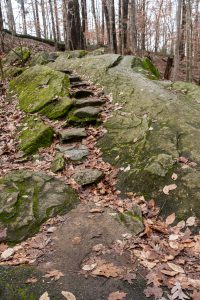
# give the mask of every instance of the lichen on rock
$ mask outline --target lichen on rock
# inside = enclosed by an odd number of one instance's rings
[[[69,94],[69,88],[70,84],[69,79],[65,74],[55,71],[50,68],[46,66],[41,66],[37,65],[30,68],[25,71],[18,77],[10,82],[10,90],[16,93],[19,99],[20,108],[26,112],[33,113],[38,112],[43,109],[45,114],[45,108],[47,111],[47,115],[50,115],[49,111],[46,107],[57,101],[56,103],[55,114],[58,116],[59,104],[62,108],[65,103],[65,99],[63,102],[59,103],[59,99],[61,99]],[[50,113],[53,115],[53,112]]]
[[[62,214],[72,209],[75,204],[78,200],[78,197],[73,189],[59,180],[42,172],[35,172],[27,170],[21,170],[19,171],[14,171],[6,175],[4,178],[0,179],[0,225],[0,229],[7,228],[7,235],[5,240],[12,242],[17,242],[33,234],[38,231],[41,224],[48,219],[58,214]]]
[[[31,54],[30,50],[26,47],[19,47],[12,49],[3,60],[3,64],[6,65],[14,65],[12,64],[23,65],[28,60]]]
[[[39,148],[48,146],[52,143],[53,139],[54,132],[52,128],[44,123],[40,118],[36,118],[32,117],[27,117],[25,118],[19,134],[19,146],[20,150],[24,152],[26,154],[32,154],[36,152]]]

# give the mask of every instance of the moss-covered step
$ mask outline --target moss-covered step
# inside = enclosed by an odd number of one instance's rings
[[[171,92],[156,82],[148,79],[133,70],[133,56],[125,56],[120,60],[119,55],[107,54],[105,55],[85,57],[81,59],[71,59],[63,62],[65,67],[70,71],[75,71],[79,76],[83,75],[94,82],[104,87],[104,92],[108,94],[112,93],[113,102],[121,105],[122,109],[112,112],[112,117],[104,123],[107,132],[98,144],[102,151],[105,160],[122,169],[118,176],[118,188],[124,193],[132,191],[143,195],[148,199],[154,198],[162,209],[161,213],[166,216],[175,211],[178,218],[182,219],[192,215],[200,216],[199,198],[200,194],[200,173],[199,169],[200,161],[200,150],[199,146],[200,134],[200,105],[198,101],[199,86],[191,85],[174,83],[174,88],[183,92],[179,93]],[[166,195],[162,192],[165,185],[174,184],[172,177],[173,172],[179,176],[176,182],[177,188]],[[180,156],[184,156],[190,161],[195,162],[198,166],[184,166],[176,161]]]
[[[0,229],[7,229],[7,233],[5,240],[12,242],[16,242],[22,240],[38,231],[41,224],[46,220],[56,215],[65,213],[73,208],[74,204],[78,201],[78,197],[73,189],[59,180],[42,172],[35,172],[27,170],[22,170],[9,173],[4,178],[0,179]]]
[[[19,133],[19,146],[20,150],[24,152],[26,154],[31,154],[36,153],[38,149],[43,147],[47,147],[52,143],[53,139],[54,132],[52,128],[44,123],[40,118],[36,118],[32,116],[33,117],[26,117],[24,120],[23,124]]]
[[[61,116],[68,111],[71,105],[71,101],[66,98],[69,93],[69,88],[70,84],[68,76],[60,72],[55,71],[50,68],[46,66],[41,66],[37,65],[30,68],[25,71],[18,77],[10,82],[10,90],[16,93],[19,99],[19,104],[21,109],[26,112],[33,113],[41,111],[41,113],[51,118],[56,118]]]
[[[17,47],[10,51],[3,60],[3,64],[6,65],[14,65],[12,64],[19,65],[24,65],[27,61],[29,58],[31,54],[30,50],[26,47]]]

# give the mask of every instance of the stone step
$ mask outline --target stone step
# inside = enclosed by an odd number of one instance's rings
[[[81,144],[77,145],[78,144],[74,144],[70,145],[59,145],[55,148],[58,150],[63,154],[65,158],[76,162],[79,161],[80,161],[88,155],[89,151],[87,147],[87,146]]]
[[[102,171],[95,169],[80,169],[82,170],[77,170],[73,176],[73,178],[76,182],[82,186],[89,185],[89,184],[98,183],[102,178],[103,180],[104,175]]]
[[[88,98],[84,99],[76,99],[74,102],[74,106],[78,108],[80,108],[88,106],[99,106],[104,105],[106,101],[105,99],[97,98]]]
[[[71,75],[69,76],[70,82],[71,83],[79,82],[81,80],[79,76],[74,75]]]
[[[85,137],[87,137],[87,133],[85,129],[86,128],[71,128],[69,129],[64,129],[59,131],[59,135],[62,142],[63,143],[75,140],[79,140]]]
[[[75,117],[82,118],[97,118],[101,111],[102,110],[98,107],[95,107],[88,106],[80,108],[76,110],[75,110],[73,114]]]
[[[86,82],[75,82],[71,84],[71,88],[73,88],[86,87],[90,85]]]
[[[72,72],[66,69],[63,69],[59,70],[59,71],[68,75],[70,75]]]
[[[80,89],[82,90],[72,91],[71,93],[71,97],[78,99],[84,98],[87,97],[94,96],[94,93],[90,90],[84,89]]]

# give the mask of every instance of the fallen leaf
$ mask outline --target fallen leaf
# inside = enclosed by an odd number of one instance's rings
[[[45,292],[44,294],[40,296],[39,300],[50,300],[48,293],[49,292]]]
[[[172,185],[168,185],[163,188],[163,193],[167,195],[169,195],[169,192],[176,189],[177,187],[177,185],[175,184],[170,184]]]
[[[178,273],[185,273],[184,269],[178,265],[177,265],[173,263],[168,262],[167,264],[169,267],[169,268]]]
[[[96,268],[92,273],[94,275],[100,276],[104,276],[108,278],[108,277],[112,277],[114,278],[120,275],[121,271],[118,267],[115,266],[111,263],[106,263],[108,264],[104,264]]]
[[[5,260],[11,259],[11,258],[14,254],[15,252],[13,248],[9,248],[7,249],[1,254],[1,258]]]
[[[179,176],[175,173],[173,173],[171,177],[174,181],[176,181],[178,177]]]
[[[61,272],[57,270],[51,270],[53,271],[48,271],[47,274],[46,273],[43,277],[47,278],[51,278],[55,280],[56,281],[60,279],[60,277],[64,276],[65,275]]]
[[[101,208],[93,208],[92,210],[91,208],[89,212],[92,213],[102,213],[105,211]]]
[[[196,221],[196,218],[194,217],[189,217],[186,221],[186,226],[194,226]]]
[[[122,292],[118,291],[114,292],[113,291],[110,295],[109,293],[108,300],[122,300],[126,297],[127,293]]]
[[[170,271],[166,270],[162,269],[164,270],[161,270],[161,274],[162,273],[166,275],[174,277],[174,276],[178,274],[178,272],[174,271]]]
[[[168,217],[167,217],[165,221],[166,225],[170,225],[174,222],[176,217],[175,213],[170,214]]]
[[[161,288],[157,287],[147,287],[144,291],[144,292],[147,298],[148,297],[154,296],[156,298],[154,299],[159,299],[161,298],[163,294],[163,290]]]
[[[87,264],[82,267],[82,270],[86,271],[90,271],[94,269],[97,265],[98,264],[94,263],[92,264]]]
[[[193,294],[190,296],[192,296],[192,300],[199,300],[200,298],[200,291],[195,290],[194,292],[193,290]]]
[[[36,283],[38,280],[37,278],[33,277],[32,278],[28,278],[25,283],[28,284]]]
[[[72,244],[75,245],[79,245],[81,242],[81,237],[74,237],[72,240]]]
[[[68,300],[76,300],[76,297],[74,296],[75,295],[70,292],[66,291],[62,291],[61,294]]]
[[[133,284],[133,280],[136,279],[136,274],[128,272],[126,272],[128,273],[123,276],[123,281],[127,281],[129,284]]]
[[[182,290],[182,288],[179,282],[176,282],[174,287],[172,288],[171,292],[172,296],[172,300],[179,299],[181,300],[190,299]]]

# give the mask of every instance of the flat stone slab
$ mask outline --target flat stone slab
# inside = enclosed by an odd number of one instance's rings
[[[86,89],[80,89],[82,90],[73,91],[71,94],[71,96],[77,99],[83,98],[86,97],[92,96],[95,94],[91,91]]]
[[[65,166],[65,161],[63,153],[58,152],[57,154],[56,152],[56,154],[53,161],[52,160],[51,169],[54,173],[56,173],[63,170]]]
[[[87,106],[87,107],[80,108],[75,111],[73,115],[79,118],[89,118],[98,117],[99,113],[100,115],[101,109],[96,107]]]
[[[103,172],[99,170],[95,169],[82,169],[84,170],[79,170],[73,175],[73,179],[79,184],[82,186],[83,186],[99,182],[104,176]]]
[[[35,233],[39,230],[41,224],[48,219],[58,214],[62,214],[67,212],[73,208],[75,203],[78,201],[78,197],[73,189],[61,181],[51,176],[47,175],[43,172],[35,172],[27,170],[22,170],[8,173],[4,178],[0,180],[0,230],[6,230],[6,235],[0,240],[5,240],[11,242],[18,242]]]
[[[100,106],[104,104],[105,104],[106,100],[105,99],[93,98],[87,98],[85,99],[79,99],[75,100],[74,105],[75,107],[79,108],[91,106]]]
[[[87,156],[89,152],[88,148],[84,145],[74,145],[70,146],[60,145],[56,148],[61,152],[62,152],[65,158],[74,161],[80,161],[85,157]]]
[[[86,132],[85,128],[73,128],[69,129],[65,129],[59,132],[60,138],[61,136],[61,141],[63,142],[73,140],[79,139],[83,138],[87,136],[87,132]]]

